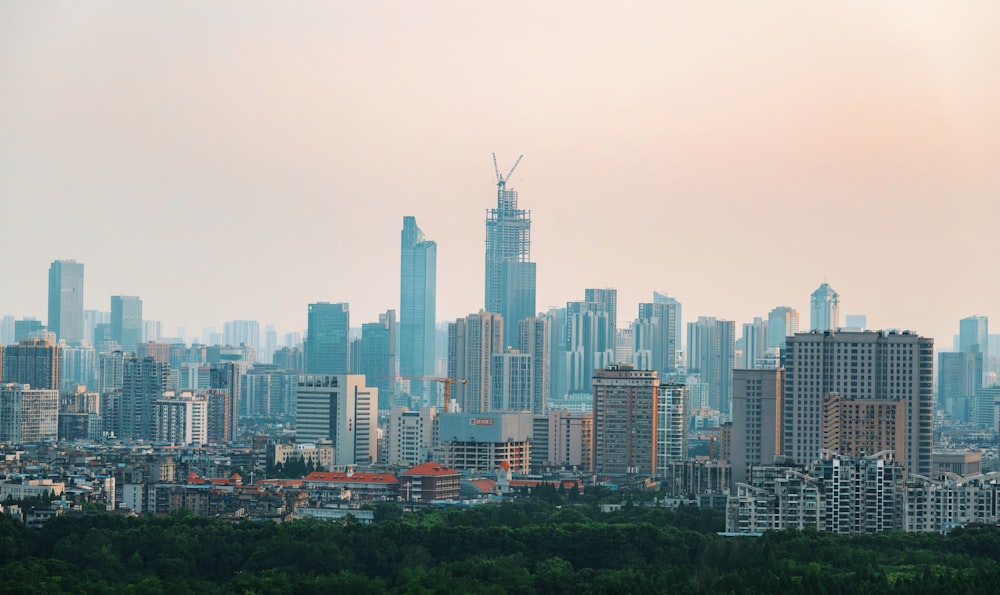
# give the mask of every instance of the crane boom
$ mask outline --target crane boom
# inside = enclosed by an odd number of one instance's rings
[[[500,173],[497,162],[496,158],[495,153],[492,154],[493,160],[493,162],[497,179],[498,184],[502,182],[503,180]]]
[[[523,157],[522,153],[517,159],[507,174],[504,179],[505,182],[509,180],[511,176]]]
[[[397,376],[396,378],[407,380],[430,381],[443,383],[444,389],[444,412],[448,414],[450,406],[450,398],[451,386],[456,383],[465,385],[469,383],[467,379],[462,379],[446,377],[424,376]]]

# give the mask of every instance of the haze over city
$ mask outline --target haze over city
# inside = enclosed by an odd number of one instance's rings
[[[867,314],[869,328],[910,328],[948,348],[960,317],[993,314],[999,291],[991,245],[1000,195],[1000,41],[994,33],[1000,10],[996,3],[770,4],[765,8],[738,3],[611,6],[604,4],[470,6],[462,3],[268,4],[1,3],[0,21],[0,313],[45,319],[48,266],[53,260],[73,258],[87,265],[85,308],[107,310],[109,295],[141,295],[146,320],[161,320],[164,336],[184,324],[189,338],[231,319],[255,319],[289,333],[303,331],[310,301],[349,302],[355,326],[399,303],[399,235],[403,215],[413,215],[438,248],[437,321],[453,320],[483,307],[484,217],[497,201],[492,151],[504,171],[525,154],[509,185],[532,214],[539,310],[582,298],[584,287],[617,287],[620,320],[628,321],[656,289],[683,302],[685,323],[703,314],[744,322],[782,304],[807,314],[809,294],[826,279],[840,294],[842,314]]]

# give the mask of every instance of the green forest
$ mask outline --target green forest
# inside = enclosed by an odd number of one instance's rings
[[[7,515],[0,515],[0,593],[167,593],[190,592],[243,593],[748,593],[953,593],[1000,592],[1000,530],[995,528],[957,529],[948,535],[891,533],[859,537],[842,537],[812,531],[769,533],[761,537],[723,537],[716,534],[721,520],[709,510],[684,508],[674,511],[631,505],[613,513],[601,513],[593,504],[559,506],[538,497],[462,510],[432,510],[403,514],[395,504],[378,504],[374,525],[303,520],[284,524],[244,522],[236,523],[188,515],[137,518],[108,514],[67,515],[51,520],[40,530],[28,531]]]

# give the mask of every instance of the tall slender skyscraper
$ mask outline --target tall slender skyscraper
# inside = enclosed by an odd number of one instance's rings
[[[700,374],[702,383],[708,385],[708,402],[710,407],[718,409],[723,415],[730,416],[732,391],[732,371],[734,367],[735,347],[735,325],[733,321],[722,320],[711,317],[699,317],[697,321],[688,323],[688,372]]]
[[[536,266],[530,259],[530,230],[531,224],[530,211],[517,208],[517,191],[507,189],[506,184],[520,160],[520,156],[506,176],[502,176],[497,168],[497,207],[487,211],[485,265],[485,311],[501,314],[505,323],[504,346],[516,345],[519,320],[535,315],[536,291]]]
[[[823,331],[836,330],[840,327],[839,312],[839,294],[825,282],[811,294],[810,330],[818,330]]]
[[[49,271],[48,317],[48,329],[56,334],[58,340],[65,340],[68,344],[78,343],[84,339],[83,308],[84,274],[84,265],[73,260],[62,260],[52,262]]]
[[[137,344],[142,342],[143,325],[142,312],[142,301],[138,296],[111,296],[111,316],[110,320],[112,336],[125,352],[134,352]]]
[[[310,374],[347,374],[349,370],[349,327],[349,307],[347,303],[335,303],[322,302],[309,304],[306,352],[306,372]]]
[[[448,377],[469,381],[465,384],[457,383],[451,389],[451,398],[457,402],[463,413],[476,413],[489,411],[491,406],[491,378],[492,356],[496,353],[503,353],[502,341],[505,323],[501,315],[483,311],[449,323],[448,332]]]
[[[358,343],[358,373],[363,374],[367,385],[378,389],[378,402],[372,405],[378,409],[389,410],[394,404],[394,379],[396,364],[396,339],[397,327],[395,310],[390,310],[379,315],[379,322],[362,324],[362,335]]]
[[[427,239],[411,215],[403,218],[401,237],[400,314],[399,323],[399,374],[404,377],[435,376],[436,276],[436,243]],[[427,398],[430,385],[421,381],[412,381],[410,385],[411,394]]]

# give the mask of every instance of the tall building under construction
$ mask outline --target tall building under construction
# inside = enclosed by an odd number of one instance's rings
[[[487,210],[485,264],[485,311],[501,314],[505,322],[504,347],[511,347],[517,345],[518,321],[536,315],[536,264],[530,260],[530,232],[531,222],[530,211],[518,208],[516,191],[507,188],[507,183],[520,161],[520,156],[505,176],[501,175],[494,156],[494,163],[497,180],[497,208]]]

